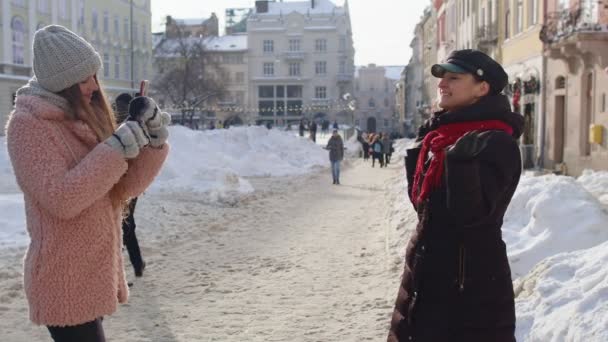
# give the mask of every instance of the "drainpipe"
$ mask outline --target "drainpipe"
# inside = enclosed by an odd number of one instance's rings
[[[543,53],[541,61],[542,67],[541,99],[542,107],[542,112],[540,116],[540,129],[541,133],[540,142],[540,149],[539,160],[537,161],[538,169],[544,169],[545,149],[545,138],[546,122],[547,100],[547,79],[546,75],[547,71],[547,63],[545,55],[546,43],[543,43],[542,53]],[[547,10],[548,0],[544,0],[543,3],[543,25],[546,25],[547,17]]]

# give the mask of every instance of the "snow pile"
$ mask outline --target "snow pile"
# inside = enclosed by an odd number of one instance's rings
[[[582,175],[576,180],[582,184],[585,189],[591,193],[600,200],[603,204],[608,205],[608,171],[600,171],[584,170]]]
[[[581,186],[576,180],[571,177],[549,175],[538,177],[523,177],[513,198],[505,216],[503,228],[503,237],[507,245],[513,274],[513,278],[521,277],[531,270],[533,266],[545,258],[561,252],[567,252],[591,247],[608,240],[608,215],[598,201]]]
[[[169,193],[180,192],[215,193],[220,195],[238,193],[243,194],[253,191],[252,185],[242,177],[285,176],[303,174],[329,165],[327,152],[307,139],[302,139],[284,131],[259,127],[232,127],[228,129],[205,131],[193,131],[181,126],[171,126],[170,131],[171,152],[160,174],[150,188],[151,192]]]
[[[4,194],[8,194],[19,193],[20,190],[17,184],[9,158],[7,149],[6,144],[6,137],[2,136],[0,139],[0,195]]]
[[[345,141],[344,145],[346,149],[345,152],[345,157],[358,158],[360,154],[362,151],[362,147],[361,143],[357,140],[357,138],[356,134],[352,136],[346,141]]]
[[[411,145],[416,141],[413,139],[409,139],[405,138],[403,139],[399,139],[394,141],[394,145],[393,146],[395,150],[392,156],[392,160],[397,160],[393,158],[398,158],[399,160],[403,160],[403,158],[407,155],[407,151],[406,150],[411,147]]]
[[[608,268],[604,266],[608,263],[608,241],[595,247],[580,251],[559,254],[542,262],[516,286],[517,336],[518,341],[534,342],[565,341],[586,341],[593,342],[608,341]]]

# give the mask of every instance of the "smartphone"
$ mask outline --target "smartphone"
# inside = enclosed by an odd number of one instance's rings
[[[149,86],[149,81],[147,80],[142,80],[140,83],[140,96],[145,96],[147,95],[147,91]]]

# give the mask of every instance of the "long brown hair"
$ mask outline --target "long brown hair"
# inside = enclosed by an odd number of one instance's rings
[[[108,102],[102,87],[96,75],[93,76],[98,87],[97,91],[93,92],[90,104],[84,100],[78,83],[66,89],[57,93],[68,100],[74,112],[68,114],[75,120],[81,120],[89,126],[95,134],[99,142],[103,141],[113,134],[116,128],[116,117]],[[125,209],[124,208],[128,199],[124,187],[117,182],[110,191],[110,197],[113,207]]]

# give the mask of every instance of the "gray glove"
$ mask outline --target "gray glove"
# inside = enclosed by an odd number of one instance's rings
[[[141,148],[147,145],[150,141],[150,140],[145,131],[139,123],[135,121],[127,121],[119,126],[116,130],[113,135],[106,139],[104,142],[119,152],[122,153],[125,159],[134,159],[139,153]]]
[[[150,146],[155,148],[159,148],[165,143],[168,137],[169,133],[167,127],[171,121],[171,117],[167,112],[163,112],[158,115],[158,120],[154,119],[146,122],[146,124],[150,138]]]

